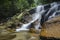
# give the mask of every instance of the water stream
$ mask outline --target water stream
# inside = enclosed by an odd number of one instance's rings
[[[32,14],[32,20],[28,23],[22,25],[21,28],[16,29],[16,33],[17,32],[24,30],[28,31],[29,30],[28,27],[32,24],[30,23],[34,23],[35,21],[39,22],[38,23],[37,22],[35,26],[34,24],[35,29],[38,30],[39,28],[40,26],[41,28],[41,24],[40,23],[42,22],[40,22],[42,18],[43,20],[42,16],[42,14],[46,21],[47,18],[47,20],[52,19],[50,18],[57,16],[55,15],[59,13],[60,15],[60,12],[58,12],[59,10],[58,11],[59,8],[58,7],[60,6],[58,2],[58,4],[55,2],[50,4],[49,3],[50,7],[48,11],[46,12],[48,13],[44,13],[47,11],[45,10],[44,9],[45,6],[46,6],[46,10],[48,8],[49,6],[47,5],[42,5],[37,6],[35,10],[36,10],[35,13]]]
[[[42,5],[41,6],[37,6],[37,8],[36,8],[36,13],[32,14],[32,20],[29,22],[30,23],[24,24],[22,26],[21,28],[15,30],[18,32],[18,31],[21,31],[21,30],[30,30],[26,28],[29,27],[30,24],[36,21],[37,19],[39,23],[35,25],[35,29],[38,30],[38,28],[40,27],[40,19],[41,19],[41,15],[44,12],[44,10],[43,11],[41,11],[43,8]],[[41,11],[41,12],[40,11]]]

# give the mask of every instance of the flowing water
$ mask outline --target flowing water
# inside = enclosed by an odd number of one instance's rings
[[[47,14],[46,12],[45,14],[46,10],[44,10],[44,6],[45,6],[47,5],[41,5],[37,6],[35,10],[36,10],[35,13],[32,14],[32,20],[28,22],[30,23],[23,24],[21,27],[21,28],[16,29],[16,33],[17,32],[24,30],[28,31],[29,30],[28,27],[33,23],[36,21],[39,22],[35,24],[37,25],[34,25],[35,29],[38,30],[39,28],[40,27],[41,27],[40,23],[42,22],[40,22],[43,14],[45,13],[44,18],[48,20],[51,19],[51,18],[56,16],[56,12],[57,13],[59,8],[57,7],[60,6],[58,2],[58,5],[56,2],[52,3],[51,3],[50,6],[49,11],[48,9]],[[48,8],[49,7],[47,7],[47,8]]]
[[[27,29],[27,27],[29,27],[29,25],[31,25],[31,23],[35,22],[36,20],[38,20],[38,24],[35,25],[35,29],[38,30],[38,28],[40,27],[40,19],[41,19],[41,15],[44,11],[42,5],[41,6],[37,6],[37,8],[36,8],[36,13],[32,14],[32,20],[29,23],[25,24],[22,25],[22,27],[18,29],[16,29],[17,32],[22,31],[22,30],[26,30],[26,31],[30,29]],[[43,11],[41,11],[42,9]],[[41,12],[40,11],[41,11]]]

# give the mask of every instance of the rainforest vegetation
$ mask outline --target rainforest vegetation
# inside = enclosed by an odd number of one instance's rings
[[[13,16],[14,15],[18,13],[20,13],[27,9],[31,9],[32,7],[36,7],[37,5],[49,3],[53,2],[54,1],[58,1],[56,0],[0,0],[0,18],[1,20],[0,21],[4,19],[6,19]]]

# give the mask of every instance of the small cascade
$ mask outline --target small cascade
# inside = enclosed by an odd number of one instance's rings
[[[37,6],[37,8],[36,8],[36,13],[32,14],[32,21],[29,22],[30,23],[24,24],[21,26],[21,28],[16,29],[17,32],[22,31],[22,30],[29,30],[29,29],[27,29],[31,25],[31,23],[34,23],[36,20],[38,20],[38,23],[36,23],[36,25],[34,26],[37,31],[40,26],[40,19],[41,19],[41,16],[40,16],[44,11],[41,11],[41,10],[43,10],[43,6],[42,5],[41,6]],[[40,12],[41,11],[41,12]]]
[[[58,12],[58,9],[59,9],[58,6],[60,6],[59,4],[56,3],[56,2],[50,4],[51,7],[48,7],[50,9],[46,12],[46,10],[44,9],[44,5],[40,5],[36,7],[36,9],[35,9],[35,13],[32,14],[32,20],[28,23],[22,25],[21,28],[16,29],[16,32],[22,31],[22,30],[26,30],[26,31],[29,30],[28,27],[30,27],[30,26],[32,23],[36,22],[34,26],[36,30],[39,30],[39,27],[41,27],[41,25],[40,24],[41,22],[40,21],[41,21],[41,19],[44,19],[42,18],[42,15],[44,15],[43,17],[48,20],[48,19],[51,19],[52,17],[55,17],[57,15],[57,13],[60,14],[60,12]],[[45,5],[47,9],[47,5]],[[48,4],[49,5],[49,4]],[[46,13],[45,12],[46,12]],[[44,14],[45,13],[45,14]],[[36,22],[37,21],[37,22]]]

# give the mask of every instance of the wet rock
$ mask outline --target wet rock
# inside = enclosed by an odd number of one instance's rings
[[[16,35],[12,33],[13,34],[9,34],[3,33],[5,34],[0,34],[0,40],[11,40],[16,37]]]
[[[23,31],[15,33],[16,34],[16,38],[12,39],[13,40],[28,40],[30,37],[28,33],[29,32]]]
[[[52,40],[52,39],[59,39],[60,38],[60,16],[57,16],[55,18],[53,18],[45,22],[44,24],[42,25],[41,37],[43,39],[43,38],[46,38],[46,40],[49,38]],[[51,38],[53,38],[51,39]]]

